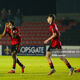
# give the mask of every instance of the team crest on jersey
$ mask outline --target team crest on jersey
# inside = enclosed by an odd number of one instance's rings
[[[54,28],[52,28],[52,31],[54,31]]]
[[[13,33],[17,33],[16,29],[15,31],[14,29]]]

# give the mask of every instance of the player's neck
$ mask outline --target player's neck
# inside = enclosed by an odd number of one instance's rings
[[[51,22],[50,25],[54,24],[54,22]]]

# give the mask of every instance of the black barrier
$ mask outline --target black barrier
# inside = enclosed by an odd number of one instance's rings
[[[44,56],[46,52],[46,47],[44,46],[21,46],[20,51],[18,54],[18,55],[25,56]],[[11,46],[7,46],[3,45],[2,48],[2,55],[11,55]]]
[[[4,32],[5,26],[5,25],[0,24],[0,35]],[[4,24],[5,24],[5,23],[4,22]]]

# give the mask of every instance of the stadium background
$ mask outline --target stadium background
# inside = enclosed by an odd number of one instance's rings
[[[63,47],[63,48],[70,49],[70,48],[73,49],[80,49],[80,35],[79,37],[80,31],[80,10],[79,3],[80,1],[79,0],[75,1],[77,0],[66,0],[68,1],[60,0],[61,1],[57,0],[50,0],[52,1],[48,0],[47,1],[43,0],[45,1],[40,0],[40,1],[35,0],[35,1],[30,0],[28,1],[24,0],[19,1],[14,0],[14,1],[9,0],[5,1],[6,0],[1,0],[0,7],[0,12],[4,7],[6,10],[10,9],[15,16],[16,10],[16,9],[20,8],[21,9],[22,17],[22,24],[17,26],[18,27],[21,29],[22,40],[21,47],[22,45],[21,49],[21,53],[18,55],[43,55],[41,56],[45,55],[46,50],[46,46],[48,46],[48,44],[46,45],[42,44],[44,43],[42,42],[50,36],[49,33],[48,28],[49,30],[49,25],[47,24],[46,19],[49,13],[50,14],[55,14],[56,16],[56,23],[58,26],[59,30],[61,33],[61,39]],[[7,35],[6,37],[0,40],[1,50],[1,55],[6,55],[6,54],[8,55],[10,47],[9,44],[10,46],[10,40]],[[2,26],[0,28],[1,29],[4,27]],[[78,53],[78,57],[80,56]],[[77,54],[74,55],[77,56]],[[7,53],[6,51],[7,49]],[[21,54],[22,53],[24,54]]]

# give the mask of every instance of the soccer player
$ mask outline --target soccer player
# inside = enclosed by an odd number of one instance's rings
[[[51,70],[49,74],[47,75],[50,75],[54,73],[56,71],[54,67],[53,63],[51,59],[51,50],[57,49],[61,49],[61,44],[59,32],[56,24],[55,23],[55,15],[52,15],[52,14],[48,16],[47,21],[50,25],[50,28],[49,28],[51,35],[49,38],[44,41],[44,44],[49,43],[47,42],[51,41],[51,43],[46,53],[46,57],[49,63]],[[74,69],[73,68],[70,64],[67,59],[61,56],[60,59],[66,64],[69,69],[70,70],[69,75],[72,75]]]
[[[2,35],[0,35],[0,37],[4,37],[6,34],[10,34],[9,35],[11,39],[11,47],[12,45],[11,53],[13,60],[13,69],[7,73],[15,73],[16,63],[18,63],[21,68],[22,71],[20,72],[24,73],[24,69],[25,67],[20,61],[17,57],[17,52],[18,54],[20,49],[21,37],[20,32],[18,28],[14,27],[14,22],[10,21],[8,21],[7,23],[6,21],[5,28],[5,29]]]

